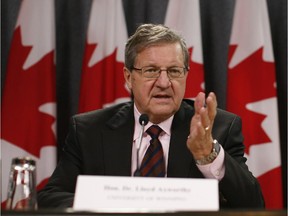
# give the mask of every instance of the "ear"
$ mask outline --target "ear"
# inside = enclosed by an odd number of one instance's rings
[[[123,74],[125,79],[126,85],[129,89],[130,91],[132,87],[131,79],[132,79],[131,73],[125,66],[123,69]]]

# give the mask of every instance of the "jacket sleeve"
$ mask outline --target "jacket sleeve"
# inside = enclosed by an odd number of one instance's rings
[[[60,160],[57,166],[49,180],[46,186],[38,192],[37,200],[38,198],[38,208],[49,208],[53,207],[62,208],[72,207],[74,198],[74,194],[77,178],[77,176],[81,173],[81,169],[80,169],[82,161],[81,158],[81,150],[77,142],[75,121],[73,118],[73,123],[71,124],[70,131],[67,137],[65,146],[63,149]]]
[[[229,123],[223,124],[223,122],[220,122],[218,126],[219,130],[224,130],[215,132],[221,135],[218,141],[221,143],[225,151],[225,157],[224,161],[225,167],[225,174],[223,178],[219,183],[220,197],[220,201],[221,207],[236,208],[264,208],[265,206],[260,186],[257,180],[249,170],[246,164],[247,159],[244,156],[244,151],[245,147],[243,143],[242,126],[241,118],[235,115],[232,115],[228,118],[223,118],[219,121],[224,121],[223,119],[228,119]],[[224,128],[220,125],[227,125],[227,128]]]

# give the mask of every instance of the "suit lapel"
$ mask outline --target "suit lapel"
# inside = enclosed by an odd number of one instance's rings
[[[128,103],[127,106],[121,108],[107,123],[107,128],[102,131],[103,135],[103,148],[104,154],[103,158],[105,166],[105,175],[126,176],[131,176],[131,160],[134,126],[133,103]]]

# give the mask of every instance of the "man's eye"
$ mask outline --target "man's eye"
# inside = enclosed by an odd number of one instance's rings
[[[178,74],[182,72],[177,68],[170,68],[169,71],[170,74]]]
[[[154,73],[158,71],[158,69],[156,68],[148,68],[143,71],[146,73]]]

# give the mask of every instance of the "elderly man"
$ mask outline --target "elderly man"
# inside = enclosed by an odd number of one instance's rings
[[[241,119],[237,116],[217,108],[217,101],[214,93],[210,93],[205,99],[205,93],[199,93],[194,101],[184,99],[186,80],[189,73],[189,56],[185,40],[178,34],[172,30],[162,25],[142,24],[128,40],[126,45],[124,75],[126,83],[132,94],[132,101],[107,108],[73,116],[70,131],[59,163],[45,188],[39,193],[38,200],[39,207],[70,207],[73,203],[77,175],[132,176],[136,173],[141,176],[173,177],[190,178],[216,178],[219,182],[220,208],[264,208],[264,203],[260,187],[256,179],[249,170],[245,163],[243,139],[241,128]],[[145,115],[142,127],[139,123],[139,117]],[[143,139],[139,135],[144,125]],[[140,147],[135,146],[142,139]]]

